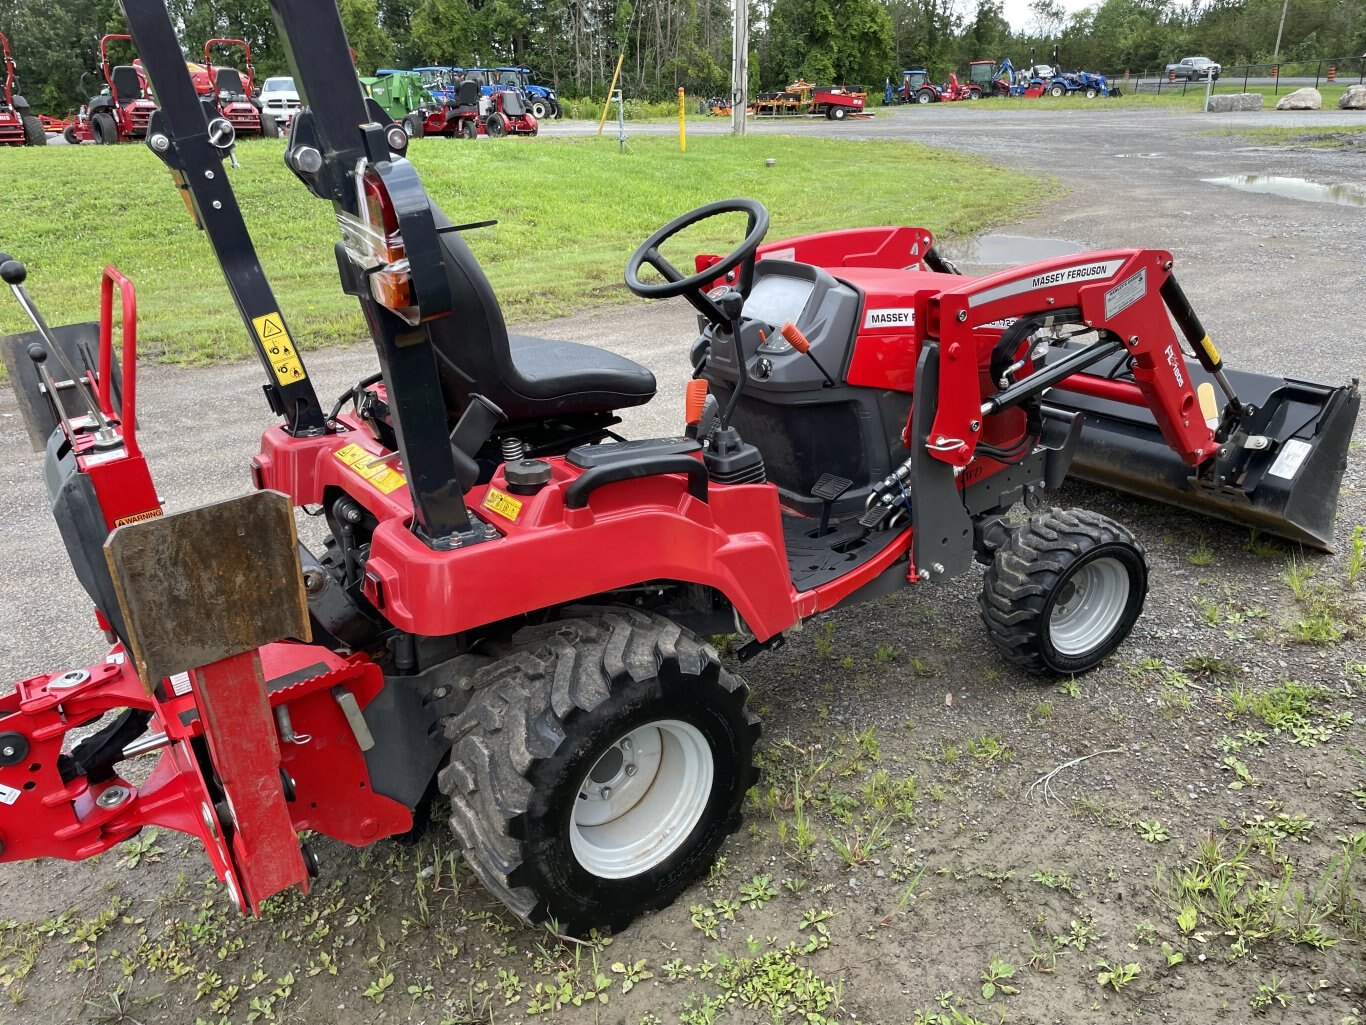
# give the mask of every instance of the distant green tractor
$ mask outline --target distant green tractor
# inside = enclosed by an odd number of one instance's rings
[[[403,125],[410,135],[414,134],[415,126],[422,121],[426,113],[437,109],[439,105],[429,90],[423,86],[421,74],[410,71],[380,69],[379,77],[362,77],[360,80],[366,91],[390,116],[397,123]],[[420,115],[415,118],[409,117],[415,112]]]

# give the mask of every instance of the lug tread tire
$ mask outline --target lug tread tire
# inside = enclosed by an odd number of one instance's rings
[[[570,608],[559,621],[521,629],[512,637],[512,651],[474,674],[475,693],[465,710],[446,719],[446,735],[452,746],[451,763],[439,774],[439,787],[451,799],[451,827],[476,875],[495,896],[530,924],[553,918],[562,930],[580,934],[592,928],[618,931],[643,912],[664,907],[711,864],[722,840],[738,828],[743,797],[758,779],[752,756],[760,721],[744,708],[749,689],[742,679],[725,671],[714,648],[669,620],[623,608]],[[735,724],[741,766],[716,829],[683,867],[674,867],[654,890],[633,903],[619,898],[597,900],[571,890],[568,867],[548,849],[544,826],[563,812],[562,806],[543,807],[549,795],[537,792],[536,775],[561,753],[574,729],[617,695],[638,703],[661,700],[696,687],[716,688],[709,699],[727,704],[726,717]],[[562,777],[566,787],[577,788],[580,778]],[[718,767],[717,788],[726,785]],[[569,764],[548,771],[571,772]]]
[[[1124,640],[1141,610],[1147,587],[1144,547],[1125,527],[1098,513],[1076,508],[1065,510],[1053,509],[1037,514],[1011,534],[1009,539],[997,552],[985,576],[979,603],[982,618],[992,642],[1008,659],[1034,675],[1085,672],[1101,662]],[[1085,666],[1060,666],[1047,649],[1043,623],[1049,596],[1069,568],[1100,547],[1113,548],[1117,554],[1125,549],[1137,557],[1138,580],[1130,579],[1130,599],[1116,629]]]
[[[42,122],[38,117],[29,115],[22,115],[22,122],[26,146],[47,146],[47,139]]]

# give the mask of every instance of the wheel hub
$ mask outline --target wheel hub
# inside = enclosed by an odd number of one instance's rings
[[[570,823],[571,848],[578,862],[592,874],[606,878],[626,878],[653,869],[681,846],[701,818],[711,794],[714,772],[711,750],[702,734],[692,725],[678,720],[665,720],[641,726],[619,738],[600,755],[579,786]]]
[[[1129,577],[1123,565],[1115,558],[1106,557],[1097,559],[1082,566],[1063,583],[1049,615],[1049,636],[1054,649],[1062,655],[1075,656],[1085,653],[1107,639],[1123,616],[1129,593]]]

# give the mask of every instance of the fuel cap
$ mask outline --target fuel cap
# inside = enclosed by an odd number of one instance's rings
[[[549,462],[537,459],[522,459],[505,464],[505,476],[510,493],[522,495],[531,495],[536,493],[550,481],[552,474],[552,469]]]

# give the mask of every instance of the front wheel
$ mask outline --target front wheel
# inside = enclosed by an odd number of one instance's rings
[[[406,135],[411,139],[422,139],[425,135],[425,119],[421,112],[413,111],[406,115],[402,121],[402,125]]]
[[[45,146],[48,142],[42,122],[38,117],[29,115],[22,115],[22,121],[25,141],[25,145],[32,146]]]
[[[260,136],[263,138],[278,138],[281,134],[280,126],[272,114],[264,110],[259,113],[260,121]]]
[[[935,95],[930,90],[922,90],[917,94],[916,101],[919,104],[928,104],[935,101]]]
[[[981,614],[992,642],[1012,661],[1034,674],[1076,674],[1095,668],[1123,642],[1141,613],[1147,590],[1147,570],[1144,548],[1125,527],[1097,513],[1076,509],[1051,510],[1035,515],[999,548],[986,574],[980,600]]]
[[[532,115],[539,121],[548,117],[551,115],[551,108],[547,100],[538,98],[532,100],[529,108]]]
[[[465,711],[447,720],[447,735],[453,745],[450,765],[439,775],[440,788],[451,798],[451,825],[475,874],[513,911],[532,924],[553,919],[561,931],[619,930],[643,912],[667,906],[711,865],[724,838],[739,826],[741,803],[758,776],[752,760],[760,726],[745,708],[747,686],[723,668],[713,648],[668,620],[625,609],[579,609],[557,622],[523,629],[512,638],[511,652],[481,670],[473,681],[477,692]]]
[[[466,118],[460,123],[459,133],[463,139],[472,141],[477,139],[478,132],[476,121],[472,118]]]
[[[93,139],[98,144],[111,145],[119,142],[117,126],[113,116],[104,112],[97,112],[91,116],[91,126]]]
[[[63,139],[70,145],[79,145],[80,141],[74,125],[68,125],[62,132]]]
[[[1061,97],[1065,95],[1067,90],[1062,85],[1055,85],[1049,88],[1049,95],[1053,97]]]
[[[485,125],[486,134],[490,138],[497,138],[502,137],[508,134],[508,125],[501,113],[496,111],[489,114],[486,120]]]
[[[1088,99],[1093,99],[1099,96],[1099,90],[1094,87],[1087,87],[1085,91],[1085,97]]]

